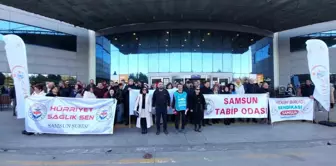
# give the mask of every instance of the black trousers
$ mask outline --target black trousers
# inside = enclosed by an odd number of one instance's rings
[[[129,107],[129,101],[125,100],[124,105],[124,121],[127,125],[129,122],[129,110],[130,112]]]
[[[193,124],[193,115],[194,113],[189,111],[186,116],[186,122],[189,123]]]
[[[208,119],[203,119],[202,121],[203,125],[208,124],[210,124],[210,120]]]
[[[146,131],[147,131],[147,119],[145,118],[141,118],[140,121],[141,128],[143,132]]]
[[[167,129],[167,108],[155,108],[156,110],[156,125],[157,131],[160,131],[160,122],[162,116],[163,124],[163,130],[166,131]]]
[[[176,113],[175,120],[175,127],[178,131],[179,128],[180,120],[181,118],[182,120],[181,124],[182,123],[181,129],[183,130],[185,127],[186,119],[185,110],[181,111],[177,111]]]

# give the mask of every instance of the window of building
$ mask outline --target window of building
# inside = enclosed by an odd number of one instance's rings
[[[331,48],[336,47],[336,39],[335,41],[336,35],[336,30],[332,30],[330,31],[320,32],[304,35],[294,37],[290,38],[290,50],[291,52],[300,51],[306,50],[306,41],[310,39],[319,39],[325,42],[328,47]]]
[[[96,78],[97,82],[102,80],[109,81],[111,77],[111,52],[111,48],[109,40],[103,37],[99,36],[100,37],[96,37]],[[115,53],[117,51],[113,51],[113,56],[116,56]]]
[[[37,45],[41,46],[70,51],[77,51],[77,37],[74,35],[72,35],[64,33],[46,29],[33,26],[14,22],[4,20],[0,20],[0,34],[6,35],[7,34],[15,34],[21,37],[25,44]]]
[[[257,51],[256,51],[254,59],[255,64],[256,63],[265,59],[269,57],[269,52],[270,46],[269,44],[267,45],[266,46],[262,48]]]

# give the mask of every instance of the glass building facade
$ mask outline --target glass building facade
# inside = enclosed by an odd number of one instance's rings
[[[63,33],[55,31],[37,27],[29,25],[13,22],[4,20],[0,20],[0,34],[6,35],[7,34],[14,34],[20,36],[26,44],[37,45],[41,46],[70,51],[77,51],[77,38],[76,36]]]
[[[264,38],[258,41],[253,45],[251,46],[252,54],[252,73],[259,74],[263,74],[264,80],[271,84],[271,86],[275,84],[273,84],[274,73],[273,64],[274,64],[273,59],[273,38],[267,37]]]
[[[247,33],[240,33],[228,31],[200,30],[161,30],[159,31],[148,31],[119,34],[107,36],[111,42],[111,54],[112,64],[111,71],[118,74],[145,73],[185,73],[189,72],[198,73],[213,73],[228,72],[233,73],[236,78],[249,76],[252,72],[252,46],[264,37]],[[268,57],[259,57],[263,59]],[[264,50],[269,51],[265,47]]]
[[[304,35],[294,37],[290,38],[290,50],[291,52],[300,51],[306,50],[306,41],[310,39],[317,39],[321,40],[325,42],[329,48],[333,48],[336,47],[336,39],[335,41],[336,35],[336,30],[332,30],[330,31],[320,32]]]
[[[106,38],[101,36],[97,36],[99,37],[96,37],[96,81],[99,82],[105,80],[105,81],[109,81],[111,78],[111,56],[110,52],[111,48],[111,44],[109,40]]]

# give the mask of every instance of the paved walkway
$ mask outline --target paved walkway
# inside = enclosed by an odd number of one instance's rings
[[[336,140],[336,129],[307,122],[285,122],[274,124],[273,126],[264,124],[236,124],[228,126],[221,124],[205,127],[202,133],[196,133],[189,127],[186,134],[175,134],[170,127],[170,134],[166,135],[162,134],[156,137],[154,128],[150,129],[148,135],[141,135],[138,128],[133,128],[130,129],[123,126],[115,129],[115,134],[111,135],[84,135],[80,136],[62,135],[41,135],[27,136],[20,134],[24,126],[24,120],[18,120],[11,116],[11,112],[4,111],[0,113],[0,148],[4,148],[17,150],[32,149],[57,149],[106,148],[118,148],[123,149],[136,147],[140,150],[152,147],[173,148],[207,145],[225,145],[226,147],[231,144],[236,146],[248,143],[256,145],[259,143],[276,142],[288,142],[305,143],[315,141],[323,141],[323,143]],[[324,119],[323,115],[318,115],[319,119]]]

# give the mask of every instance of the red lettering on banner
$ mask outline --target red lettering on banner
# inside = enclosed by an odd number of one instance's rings
[[[63,111],[69,111],[70,108],[68,107],[64,107]]]
[[[94,118],[94,116],[92,115],[81,115],[79,118],[79,120],[93,120]]]
[[[55,107],[51,106],[50,109],[50,111],[56,111],[57,109],[56,108],[58,107],[53,106]]]
[[[70,112],[76,112],[76,108],[75,107],[71,107],[70,110]]]
[[[51,114],[48,114],[48,119],[57,120],[76,120],[77,118],[77,116],[75,115],[61,115],[53,114],[55,115]]]
[[[51,106],[50,109],[50,111],[68,112],[92,112],[93,110],[93,108],[79,107],[71,107],[63,106],[65,107],[61,106]]]
[[[225,108],[220,109],[219,108],[215,109],[216,111],[216,115],[228,115],[232,114],[232,115],[237,113],[238,112],[238,108],[229,108],[223,109]]]
[[[265,108],[242,108],[241,111],[242,114],[265,114],[266,113]]]
[[[265,114],[267,110],[267,108],[261,108],[261,112],[259,113],[264,114]]]
[[[224,98],[224,104],[227,104],[225,105],[230,104],[257,104],[258,102],[258,97],[237,97],[235,98]]]
[[[283,115],[296,115],[300,112],[297,110],[284,110],[286,111],[281,111],[280,114]]]

